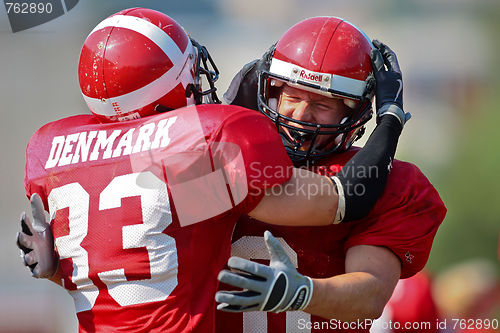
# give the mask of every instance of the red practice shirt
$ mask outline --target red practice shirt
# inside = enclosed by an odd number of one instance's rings
[[[415,165],[395,160],[384,192],[368,216],[360,220],[323,227],[288,227],[267,225],[248,217],[242,217],[237,224],[233,237],[232,254],[264,263],[268,263],[269,257],[263,238],[264,231],[269,230],[280,239],[299,272],[314,278],[326,278],[345,273],[345,255],[348,248],[358,245],[367,245],[382,246],[391,250],[401,261],[401,278],[408,278],[422,269],[427,261],[434,236],[446,213],[446,209],[436,190],[428,180]],[[355,330],[343,329],[345,324],[334,320],[328,321],[301,311],[280,313],[253,312],[236,314],[217,311],[216,318],[216,332],[244,333],[257,332],[261,333],[322,332],[368,332],[369,327],[363,324],[357,325]],[[321,161],[321,166],[313,168],[318,174],[335,175],[356,152],[359,148],[354,148]],[[354,167],[348,172],[377,172],[373,169],[361,169]]]
[[[50,123],[39,129],[30,140],[26,152],[25,186],[27,197],[36,192],[41,196],[52,217],[51,227],[60,259],[59,264],[63,285],[74,299],[80,332],[212,332],[214,328],[214,296],[218,283],[216,278],[229,256],[231,234],[238,218],[252,210],[259,203],[264,188],[288,181],[292,166],[274,126],[264,115],[240,107],[202,104],[140,119],[116,123],[100,124],[90,115],[73,116]],[[265,166],[281,167],[285,172],[271,175],[262,171]]]

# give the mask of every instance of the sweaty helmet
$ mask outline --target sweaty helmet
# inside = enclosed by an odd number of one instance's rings
[[[301,21],[289,29],[280,39],[273,50],[267,53],[269,69],[260,71],[258,75],[258,102],[259,110],[274,121],[279,130],[288,153],[294,162],[313,160],[340,151],[348,149],[364,132],[364,125],[372,116],[371,106],[374,94],[375,80],[373,76],[370,55],[372,44],[368,37],[357,27],[341,18],[333,17],[315,17]],[[276,105],[276,97],[284,83],[297,88],[330,97],[343,99],[346,106],[350,107],[350,115],[337,124],[320,124],[297,120],[278,113]],[[319,135],[331,135],[330,145],[321,147],[315,144]],[[307,149],[303,147],[305,141],[310,142]]]
[[[134,119],[194,104],[201,104],[205,95],[212,102],[220,103],[215,92],[214,82],[218,79],[218,70],[205,47],[190,38],[184,30],[175,20],[164,14],[153,10],[141,8],[134,8],[121,11],[107,18],[96,26],[85,40],[80,56],[78,73],[81,91],[86,102],[91,111],[99,120],[104,122]],[[203,91],[201,87],[201,75],[205,75],[209,85],[208,89]]]

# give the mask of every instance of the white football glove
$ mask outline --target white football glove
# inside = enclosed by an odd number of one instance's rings
[[[261,264],[238,257],[231,257],[228,261],[228,266],[241,272],[241,273],[224,270],[220,272],[218,278],[222,282],[243,289],[239,291],[218,291],[215,297],[217,302],[221,303],[216,308],[220,310],[230,312],[261,311],[278,312],[303,310],[309,304],[313,289],[312,279],[298,273],[279,241],[267,230],[264,234],[265,243],[271,256],[270,266]]]
[[[56,273],[58,264],[57,255],[54,248],[54,240],[49,225],[46,221],[43,203],[39,195],[35,193],[31,196],[31,206],[33,218],[33,224],[24,211],[21,215],[21,223],[22,231],[17,233],[17,245],[20,249],[23,260],[25,266],[28,266],[32,273],[32,276],[36,278],[50,278]]]

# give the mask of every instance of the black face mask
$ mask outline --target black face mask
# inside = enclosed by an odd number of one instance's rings
[[[193,95],[196,104],[202,104],[204,95],[208,97],[208,103],[213,103],[220,104],[221,102],[216,93],[215,83],[219,77],[219,71],[205,46],[202,46],[192,38],[190,39],[197,52],[195,74],[195,84],[189,84],[186,88],[186,97]],[[202,92],[201,85],[202,74],[206,79],[210,87]]]
[[[299,132],[299,131],[293,129],[289,129],[288,132],[289,132],[291,137],[293,138],[296,149],[300,149],[305,142],[312,140],[314,135],[310,133]]]
[[[301,163],[305,160],[313,161],[330,155],[339,152],[349,149],[353,142],[360,137],[364,132],[364,124],[372,117],[371,98],[374,86],[373,79],[371,76],[367,79],[366,90],[364,94],[358,98],[359,102],[357,107],[352,112],[352,116],[346,119],[342,123],[336,124],[320,124],[307,122],[294,119],[283,115],[278,112],[275,107],[269,106],[269,82],[272,80],[277,80],[288,83],[288,79],[271,73],[268,71],[263,70],[258,73],[258,86],[257,99],[259,111],[260,111],[274,122],[282,138],[283,142],[288,154],[294,163]],[[322,135],[327,135],[338,139],[339,143],[331,145],[331,140],[321,145],[315,144]],[[344,96],[337,92],[331,91],[332,95],[350,99],[355,98],[352,96]],[[302,148],[307,141],[310,146],[306,149]]]

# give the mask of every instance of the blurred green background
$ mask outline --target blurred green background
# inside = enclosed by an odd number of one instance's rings
[[[0,204],[2,215],[2,230],[0,237],[0,332],[76,332],[76,321],[72,299],[60,288],[49,282],[33,280],[21,263],[15,243],[19,213],[29,208],[23,190],[24,164],[24,150],[31,134],[43,124],[66,116],[88,112],[79,90],[77,68],[80,48],[87,35],[98,22],[121,9],[139,6],[159,10],[173,17],[198,41],[207,46],[222,73],[218,87],[221,92],[225,91],[232,77],[243,64],[259,56],[291,26],[300,20],[311,16],[330,15],[343,17],[363,29],[369,37],[383,40],[397,52],[405,80],[405,109],[413,113],[413,119],[406,128],[396,157],[416,163],[439,191],[448,209],[448,214],[436,237],[427,268],[436,277],[458,265],[479,260],[488,267],[488,288],[498,288],[500,211],[500,144],[499,67],[500,0],[352,0],[348,3],[326,0],[281,0],[115,1],[81,0],[72,10],[57,19],[23,32],[12,34],[4,7],[0,8],[0,76],[1,118],[0,145],[2,153],[2,188]],[[483,315],[489,318],[500,315],[497,301],[496,308]]]
[[[465,83],[469,87],[464,105],[457,105],[454,117],[458,117],[454,146],[455,154],[443,167],[435,170],[429,176],[433,177],[434,183],[439,190],[448,209],[448,214],[433,245],[433,251],[428,265],[431,270],[437,272],[456,262],[481,257],[498,262],[498,246],[500,223],[500,193],[497,188],[500,183],[500,150],[498,146],[500,142],[500,132],[497,127],[500,121],[500,108],[498,99],[500,90],[498,78],[500,62],[500,43],[497,36],[500,31],[500,13],[498,3],[492,3],[492,7],[470,6],[467,12],[480,30],[483,37],[488,45],[490,54],[488,63],[483,64],[487,71],[480,81],[470,85]],[[478,52],[478,50],[472,50],[468,40],[464,38],[460,52]],[[460,99],[464,96],[450,96]],[[461,68],[457,67],[455,71],[459,72]]]

